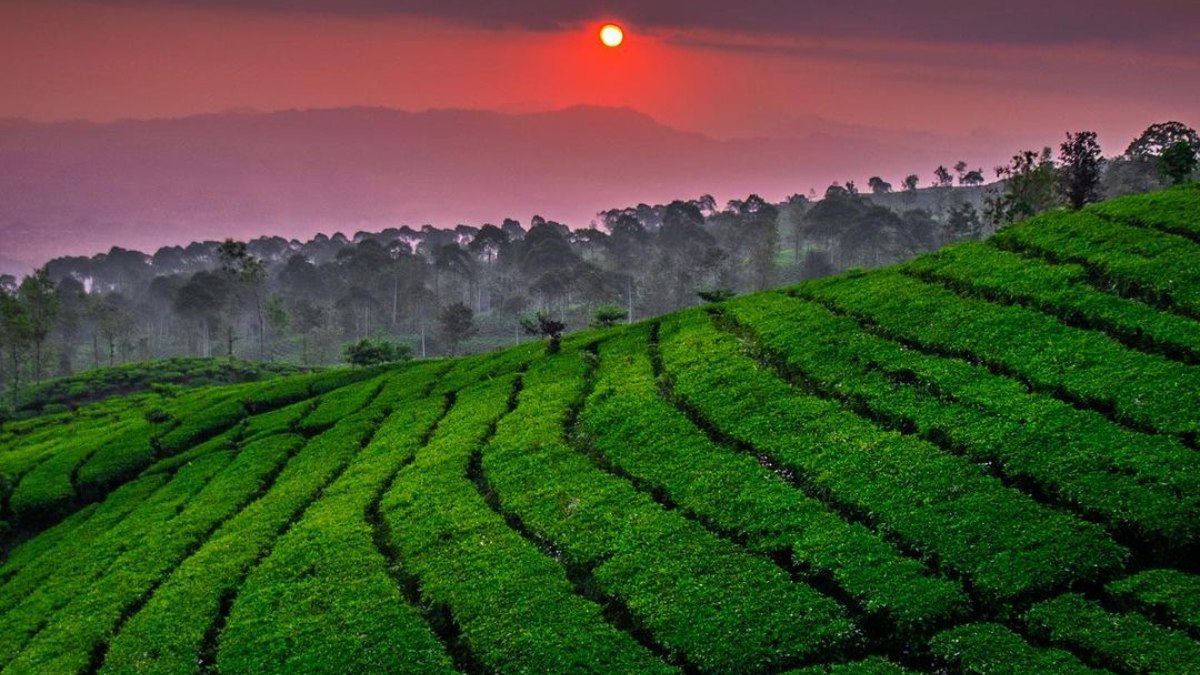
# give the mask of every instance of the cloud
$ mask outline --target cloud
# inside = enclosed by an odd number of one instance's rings
[[[1193,0],[1011,0],[1005,2],[860,0],[852,3],[841,3],[764,0],[612,0],[527,0],[519,2],[497,2],[493,0],[124,0],[145,5],[184,4],[265,10],[320,12],[352,15],[393,13],[424,16],[484,27],[553,30],[609,17],[649,30],[696,29],[755,34],[762,33],[808,38],[897,39],[933,43],[1042,45],[1080,42],[1134,45],[1170,51],[1196,51],[1200,33],[1200,4]]]

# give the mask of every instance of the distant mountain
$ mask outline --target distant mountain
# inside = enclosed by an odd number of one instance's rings
[[[115,245],[151,250],[162,245],[229,236],[307,236],[319,231],[374,229],[402,225],[480,223],[540,214],[575,226],[587,225],[599,209],[712,194],[723,200],[756,192],[774,200],[836,181],[880,174],[895,182],[905,173],[929,174],[935,165],[956,160],[955,149],[917,139],[915,144],[859,139],[822,132],[802,138],[722,141],[676,130],[629,109],[578,107],[550,113],[515,114],[453,109],[416,113],[377,108],[354,108],[263,113],[239,111],[166,120],[44,123],[0,119],[0,255],[37,264],[54,256],[96,253]]]

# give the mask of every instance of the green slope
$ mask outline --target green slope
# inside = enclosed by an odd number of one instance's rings
[[[280,375],[293,375],[302,369],[292,365],[257,363],[235,359],[213,358],[185,358],[181,357],[97,368],[23,387],[19,393],[16,408],[17,417],[62,411],[116,396],[125,396],[157,390],[170,390],[257,381]]]
[[[894,268],[821,280],[615,329],[570,336],[555,356],[539,345],[376,372],[300,375],[163,396],[126,396],[0,428],[0,496],[8,534],[0,581],[0,667],[3,673],[715,672],[896,673],[1200,672],[1200,191],[1186,187],[1041,217]]]

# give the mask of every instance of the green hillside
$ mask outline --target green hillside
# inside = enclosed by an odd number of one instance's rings
[[[611,330],[572,335],[553,356],[542,343],[450,361],[420,362],[383,372],[338,371],[201,389],[168,398],[125,397],[5,425],[0,432],[0,470],[8,555],[0,567],[0,663],[4,673],[761,672],[1200,673],[1200,189],[1189,187],[1044,216],[898,267],[820,280]]]
[[[100,401],[114,396],[129,395],[165,389],[167,390],[256,381],[279,375],[295,374],[302,370],[295,366],[279,363],[258,363],[236,359],[192,358],[180,357],[101,367],[23,387],[17,395],[15,414],[19,416],[60,412],[85,404]]]

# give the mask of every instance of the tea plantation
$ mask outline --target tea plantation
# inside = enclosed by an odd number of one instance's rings
[[[1187,187],[1043,216],[898,267],[837,277],[713,305],[630,326],[569,336],[555,355],[542,342],[491,354],[369,372],[335,371],[193,390],[166,397],[123,397],[7,424],[0,431],[5,558],[0,568],[0,665],[5,673],[905,673],[1200,673],[1200,189]]]

